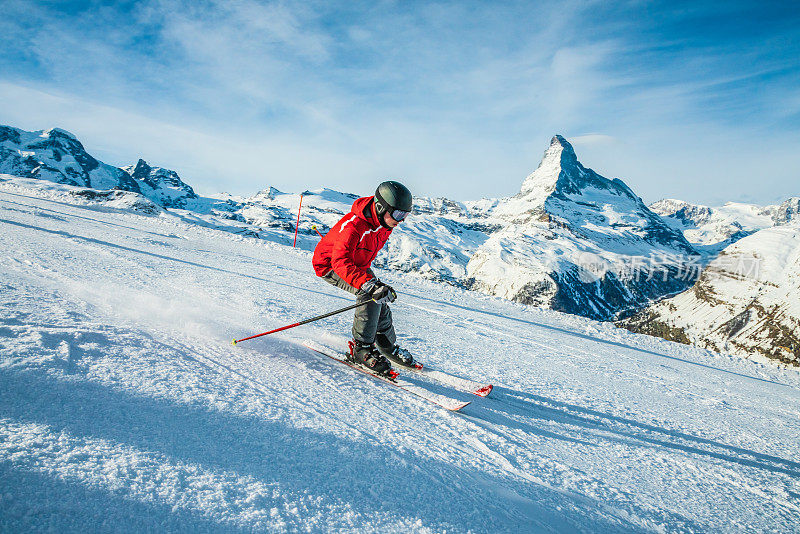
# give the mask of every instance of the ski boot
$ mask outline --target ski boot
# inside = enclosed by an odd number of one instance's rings
[[[378,345],[380,352],[389,359],[399,365],[406,367],[417,367],[416,363],[411,353],[407,350],[396,345],[395,345],[388,350],[385,348]]]
[[[350,355],[349,359],[353,362],[362,366],[382,376],[391,376],[391,365],[387,359],[370,344],[365,344],[355,340],[349,341]]]

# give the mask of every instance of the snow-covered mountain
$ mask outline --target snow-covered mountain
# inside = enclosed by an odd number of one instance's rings
[[[694,344],[717,351],[748,356],[755,353],[796,365],[800,362],[800,223],[792,223],[759,230],[727,247],[703,271],[693,288],[672,298],[666,299],[638,313],[620,324],[634,331],[659,336],[670,340]]]
[[[7,126],[0,125],[0,173],[32,178],[37,178],[60,183],[103,190],[120,189],[136,192],[140,192],[138,185],[128,173],[116,167],[100,162],[86,152],[83,146],[73,134],[59,128],[30,132]]]
[[[140,194],[163,207],[184,207],[187,200],[198,198],[191,187],[181,181],[174,171],[151,167],[141,159],[137,164],[123,169],[106,164],[92,157],[74,135],[59,128],[30,132],[13,127],[0,125],[0,172],[21,177],[41,179],[58,183],[85,187],[97,190],[119,190]]]
[[[126,166],[122,169],[133,178],[138,185],[142,194],[165,208],[185,208],[187,200],[199,198],[191,187],[183,182],[175,171],[158,167],[152,167],[140,158],[136,165]]]
[[[710,207],[669,199],[657,202],[650,207],[686,236],[705,256],[716,258],[705,269],[694,286],[683,293],[655,304],[619,324],[634,331],[660,336],[670,340],[696,344],[710,349],[748,356],[759,354],[793,365],[800,364],[800,350],[797,333],[800,329],[800,286],[798,226],[800,222],[800,198],[793,197],[780,204],[765,206],[730,202],[720,207]]]
[[[797,221],[800,221],[800,197],[791,197],[779,205],[769,206],[768,208],[770,211],[773,222],[777,225],[785,224]]]
[[[467,268],[471,287],[510,299],[600,319],[607,319],[622,311],[643,306],[653,299],[685,289],[695,281],[684,268],[697,253],[680,232],[675,230],[654,213],[619,179],[609,180],[582,165],[570,144],[562,136],[554,136],[538,168],[523,182],[519,195],[499,201],[490,213],[490,218],[501,223],[502,228],[485,241],[471,258]]]
[[[744,237],[762,229],[791,222],[800,219],[800,197],[791,197],[781,204],[764,206],[731,202],[719,207],[704,206],[673,199],[664,199],[650,205],[650,209],[661,216],[676,229],[682,232],[689,242],[714,253]]]

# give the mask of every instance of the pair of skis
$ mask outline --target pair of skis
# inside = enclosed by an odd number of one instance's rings
[[[405,380],[396,372],[390,376],[381,375],[369,369],[348,360],[346,354],[332,349],[310,340],[306,340],[303,344],[311,350],[360,372],[367,374],[376,379],[392,385],[445,409],[456,412],[471,403],[455,399],[434,392]],[[482,397],[486,397],[491,392],[493,385],[485,384],[462,378],[442,371],[428,369],[419,363],[412,367],[403,367],[411,372],[462,391]]]

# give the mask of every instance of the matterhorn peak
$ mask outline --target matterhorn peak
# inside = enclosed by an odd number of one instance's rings
[[[616,179],[610,180],[583,166],[579,161],[571,144],[562,135],[555,135],[536,170],[526,178],[522,185],[520,192],[516,197],[541,205],[550,197],[560,198],[565,201],[568,196],[582,195],[588,189],[604,190],[613,191],[616,195],[625,196],[637,202],[641,200],[620,180]]]
[[[526,178],[521,187],[520,196],[527,197],[533,196],[538,197],[542,200],[556,189],[559,178],[565,170],[575,169],[579,164],[574,150],[571,144],[561,135],[554,135],[536,170]]]
[[[562,164],[567,163],[573,163],[577,162],[577,157],[571,144],[562,136],[557,134],[551,140],[550,146],[545,153],[543,160],[552,157],[558,158]]]

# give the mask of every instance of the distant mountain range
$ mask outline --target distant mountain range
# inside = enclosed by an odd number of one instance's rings
[[[762,206],[730,202],[720,207],[709,207],[672,199],[661,200],[651,205],[650,209],[661,216],[676,229],[682,232],[691,243],[697,247],[704,247],[713,253],[759,230],[800,220],[800,198],[793,197],[778,205]]]
[[[721,207],[709,207],[676,200],[662,200],[649,206],[675,228],[681,230],[691,243],[714,261],[704,268],[692,289],[656,303],[618,324],[633,331],[663,337],[670,340],[693,344],[717,351],[747,356],[758,354],[796,366],[800,360],[800,198],[792,197],[780,204],[765,206],[729,202]]]
[[[0,125],[0,173],[29,178],[38,178],[58,183],[101,190],[120,190],[138,193],[164,207],[185,207],[186,200],[198,198],[191,187],[181,181],[176,172],[156,167],[151,167],[141,160],[135,165],[123,168],[114,167],[99,161],[87,153],[83,146],[73,134],[58,128],[33,132]]]
[[[677,229],[681,229],[692,244],[713,260],[704,268],[692,289],[656,303],[618,324],[633,331],[663,337],[670,340],[694,344],[717,351],[749,356],[755,353],[796,366],[800,360],[800,198],[794,196],[780,204],[767,206],[737,203],[728,203],[721,207],[708,207],[670,199],[657,202],[649,207]]]
[[[662,200],[648,207],[621,179],[610,180],[581,165],[570,143],[560,136],[554,136],[537,169],[524,180],[519,193],[512,197],[463,202],[440,198],[415,197],[414,213],[394,234],[375,262],[376,266],[403,271],[521,302],[602,320],[630,317],[621,324],[630,329],[721,350],[760,351],[788,362],[800,349],[792,335],[763,334],[768,331],[790,332],[800,314],[793,305],[772,314],[748,314],[754,323],[736,330],[738,345],[708,336],[707,330],[743,314],[738,304],[727,306],[706,326],[701,309],[711,301],[688,299],[700,289],[716,295],[746,291],[728,284],[723,288],[714,286],[721,258],[734,254],[757,254],[770,264],[789,260],[791,254],[753,245],[764,239],[785,239],[800,217],[800,199],[794,197],[779,205],[763,207],[730,203],[718,208],[690,204],[679,200]],[[73,198],[151,214],[171,213],[187,222],[241,235],[290,244],[293,238],[301,193],[285,193],[270,187],[248,198],[222,194],[200,198],[174,171],[149,165],[143,160],[121,169],[95,160],[71,133],[58,129],[31,132],[0,125],[0,173],[64,184]],[[319,238],[348,211],[356,195],[326,189],[304,192],[298,246],[312,250]],[[782,289],[795,289],[793,273],[761,281],[779,288],[766,306],[774,306]],[[675,314],[691,318],[691,328],[675,319]],[[739,249],[727,250],[739,241]]]

